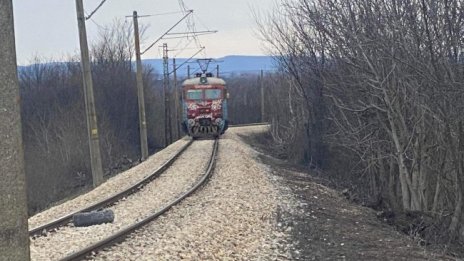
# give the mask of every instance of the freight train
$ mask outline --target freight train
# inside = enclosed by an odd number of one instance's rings
[[[215,77],[210,73],[203,72],[195,75],[195,77],[185,80],[182,85],[183,90],[182,95],[182,101],[183,113],[182,126],[185,132],[194,139],[204,137],[217,137],[225,132],[228,128],[227,101],[228,95],[225,81],[221,78]]]

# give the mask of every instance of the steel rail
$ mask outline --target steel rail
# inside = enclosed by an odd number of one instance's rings
[[[108,237],[72,254],[60,259],[60,261],[69,261],[82,260],[89,256],[94,254],[103,249],[123,241],[128,236],[132,233],[154,220],[166,212],[181,201],[193,193],[207,182],[212,174],[215,166],[216,161],[216,157],[218,149],[218,139],[215,139],[212,152],[206,169],[203,175],[199,181],[191,188],[176,199],[171,202],[166,206],[160,210],[155,213],[132,225]]]
[[[269,125],[269,123],[267,122],[262,122],[258,123],[253,123],[243,124],[229,125],[230,128],[237,127],[241,127],[256,126],[260,126]]]
[[[170,158],[162,165],[151,174],[135,184],[124,190],[113,195],[94,204],[61,217],[41,226],[34,228],[29,231],[29,236],[38,236],[44,233],[44,231],[49,231],[56,228],[63,226],[69,223],[74,215],[81,212],[87,212],[104,208],[110,206],[123,198],[135,193],[141,189],[146,185],[162,174],[165,170],[169,168],[180,155],[192,144],[193,140],[191,140],[186,144],[174,155]]]

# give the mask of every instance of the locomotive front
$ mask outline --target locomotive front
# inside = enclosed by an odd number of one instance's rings
[[[183,120],[182,125],[186,133],[194,138],[205,137],[216,137],[224,133],[228,126],[227,117],[227,93],[226,84],[224,80],[220,78],[214,77],[210,74],[204,74],[198,75],[194,78],[188,79],[183,82]]]

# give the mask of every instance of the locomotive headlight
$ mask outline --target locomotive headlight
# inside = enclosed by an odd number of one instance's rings
[[[196,110],[198,107],[199,106],[195,103],[188,103],[187,106],[188,109],[191,110]]]
[[[221,101],[213,101],[212,106],[211,104],[211,109],[214,110],[220,110],[222,106],[221,105]]]

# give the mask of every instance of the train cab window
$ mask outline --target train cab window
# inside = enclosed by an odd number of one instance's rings
[[[202,90],[187,90],[187,99],[194,100],[201,100],[202,98]]]
[[[205,91],[205,99],[221,99],[222,94],[222,90],[218,89],[208,89],[206,90]]]

